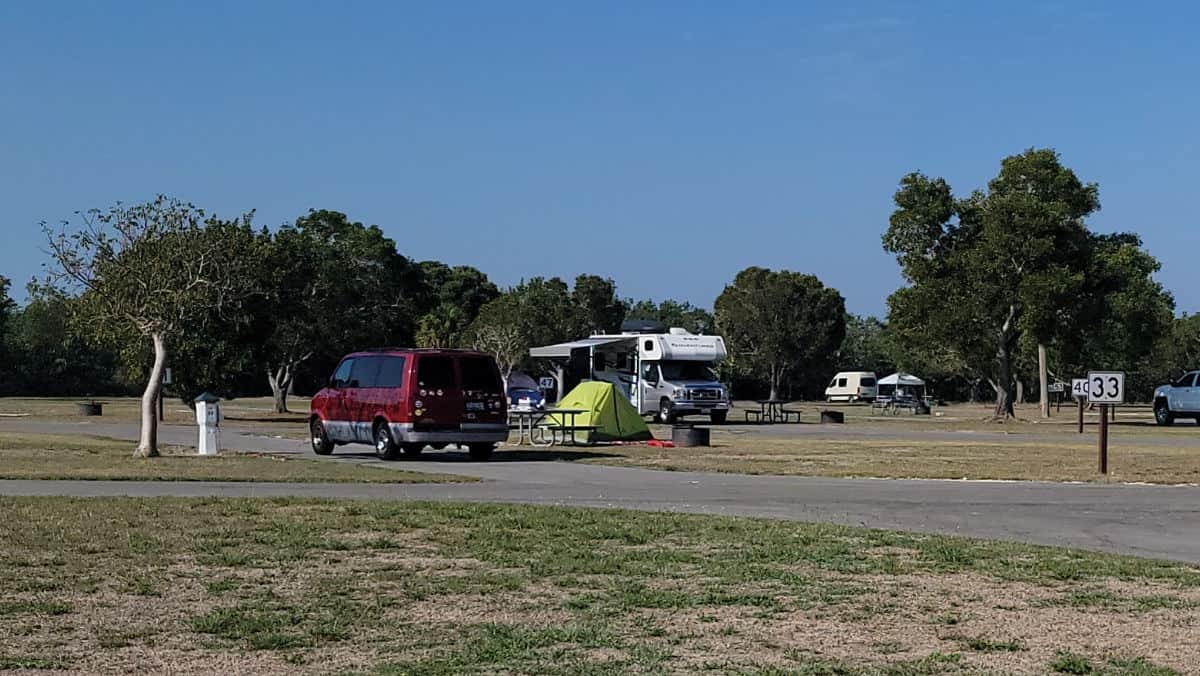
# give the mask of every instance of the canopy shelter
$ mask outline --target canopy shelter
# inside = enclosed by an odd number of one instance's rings
[[[877,396],[881,398],[894,397],[904,397],[923,398],[925,394],[925,383],[922,379],[907,373],[898,372],[885,377],[877,381]]]
[[[591,441],[628,441],[649,440],[653,437],[645,421],[626,397],[620,395],[612,383],[592,381],[579,384],[558,404],[558,408],[584,410],[574,417],[574,424],[581,426],[595,426]],[[565,417],[551,414],[547,420],[554,425],[566,425]]]

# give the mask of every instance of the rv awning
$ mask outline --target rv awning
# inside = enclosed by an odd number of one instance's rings
[[[573,350],[584,348],[591,348],[597,346],[629,341],[630,342],[636,341],[637,336],[599,336],[566,343],[531,348],[530,356],[536,358],[561,359],[569,359]]]

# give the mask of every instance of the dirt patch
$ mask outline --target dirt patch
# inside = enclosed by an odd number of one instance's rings
[[[663,628],[667,634],[686,637],[674,654],[686,668],[701,668],[719,654],[731,664],[781,665],[796,655],[861,664],[886,664],[918,659],[934,653],[961,653],[964,666],[1015,673],[1042,673],[1060,649],[1096,656],[1138,656],[1185,673],[1200,662],[1200,646],[1194,639],[1200,611],[1163,609],[1138,612],[1047,606],[1044,602],[1060,597],[1065,590],[967,575],[943,576],[882,576],[849,578],[853,582],[876,590],[835,607],[825,606],[810,611],[793,607],[768,615],[753,607],[734,606],[670,612],[646,611],[645,616]],[[1113,582],[1102,586],[1118,599],[1162,596],[1194,601],[1200,592],[1167,586]]]
[[[482,594],[444,594],[406,606],[401,611],[404,621],[425,624],[452,624],[461,625],[487,623],[545,626],[560,626],[571,623],[573,614],[563,606],[570,596],[554,586],[540,585],[528,585],[519,592]]]

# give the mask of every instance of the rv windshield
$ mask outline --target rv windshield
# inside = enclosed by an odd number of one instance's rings
[[[660,363],[663,379],[669,381],[715,381],[719,378],[706,362],[693,361],[661,361]]]

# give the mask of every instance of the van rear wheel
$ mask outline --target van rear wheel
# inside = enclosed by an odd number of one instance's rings
[[[472,444],[468,445],[468,454],[471,460],[478,461],[485,461],[489,459],[496,447],[495,444],[484,443],[480,444]]]
[[[322,422],[318,419],[314,419],[310,424],[310,437],[313,452],[318,455],[328,455],[332,453],[335,444],[330,440]]]
[[[380,423],[376,425],[374,435],[376,454],[380,459],[390,461],[399,458],[400,449],[393,439],[388,425],[384,423]]]

